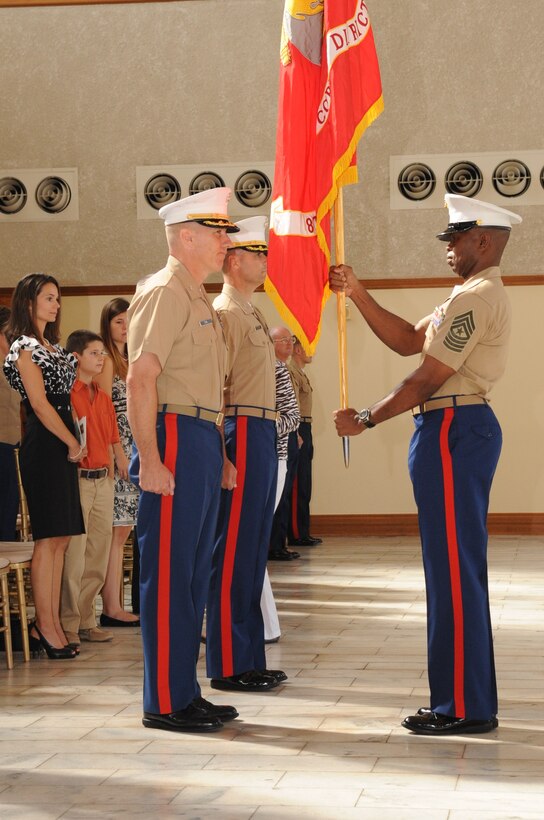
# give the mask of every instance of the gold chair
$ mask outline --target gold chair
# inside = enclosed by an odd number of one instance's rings
[[[29,542],[32,537],[30,519],[27,502],[23,487],[20,468],[19,455],[19,448],[15,448],[14,451],[16,467],[17,478],[19,498],[19,513],[17,519],[17,529],[20,534],[20,540],[23,542]]]
[[[33,604],[30,580],[30,570],[34,546],[34,542],[0,542],[0,557],[9,560],[9,598],[10,612],[18,616],[20,623],[23,651],[23,658],[26,663],[30,660],[30,653],[28,624],[31,616],[28,611]]]
[[[132,584],[133,564],[133,554],[134,528],[130,533],[123,547],[123,556],[121,580],[121,601],[124,601],[124,584]]]
[[[121,605],[124,606],[124,589],[126,584],[131,585],[133,572],[133,554],[134,532],[134,527],[128,535],[123,547],[120,583],[120,595]]]
[[[10,567],[10,561],[6,558],[0,557],[0,631],[4,636],[4,645],[5,649],[6,663],[8,670],[13,669],[13,654],[11,630],[10,607],[8,578]]]

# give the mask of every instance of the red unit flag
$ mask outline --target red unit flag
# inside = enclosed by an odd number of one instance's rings
[[[342,185],[357,181],[356,146],[364,131],[383,110],[383,102],[379,68],[366,0],[286,0],[282,32],[279,101],[274,182],[270,224],[268,272],[265,288],[285,321],[298,336],[309,353],[314,352],[319,336],[322,309],[328,296],[328,269],[330,262],[330,213]]]

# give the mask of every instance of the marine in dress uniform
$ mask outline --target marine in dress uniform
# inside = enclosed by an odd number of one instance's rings
[[[224,471],[221,426],[226,353],[221,326],[202,284],[212,272],[220,270],[230,241],[229,234],[239,231],[226,215],[230,189],[218,187],[164,206],[158,213],[165,223],[169,254],[165,268],[141,281],[128,311],[128,341],[129,369],[127,379],[128,413],[136,449],[130,468],[131,479],[141,487],[138,521],[140,557],[141,623],[144,654],[144,726],[175,731],[214,731],[239,713],[231,706],[215,706],[202,698],[196,674],[201,628],[211,568],[211,559],[222,480],[230,488],[236,483],[233,469]]]
[[[463,281],[453,289],[450,298],[414,326],[380,308],[355,277],[352,270],[344,266],[331,269],[330,279],[332,290],[346,290],[375,334],[395,351],[405,355],[421,352],[421,365],[384,399],[357,413],[352,409],[335,412],[338,435],[354,435],[412,407],[415,429],[410,445],[409,466],[418,510],[427,596],[428,667],[431,705],[404,719],[402,726],[418,734],[437,735],[489,732],[497,727],[497,698],[487,579],[487,515],[490,490],[502,443],[501,429],[487,399],[492,387],[504,372],[511,321],[510,305],[498,269],[513,224],[521,222],[520,216],[495,205],[456,195],[446,195],[450,223],[438,238],[447,243],[447,263]]]
[[[212,688],[256,692],[268,691],[287,678],[281,670],[266,670],[263,620],[260,605],[266,566],[268,544],[274,509],[277,470],[276,433],[275,355],[264,316],[250,301],[253,292],[265,280],[267,248],[265,237],[266,218],[257,216],[237,222],[239,233],[234,236],[223,266],[225,285],[213,304],[222,322],[228,349],[228,372],[225,390],[225,437],[226,457],[236,467],[237,479],[233,492],[222,491],[207,610],[206,633],[207,668]]]
[[[315,546],[323,542],[321,538],[313,537],[310,533],[310,505],[312,490],[312,462],[314,453],[312,431],[312,398],[313,390],[309,379],[305,371],[305,366],[312,362],[312,357],[306,353],[299,339],[295,337],[292,356],[288,366],[300,410],[301,419],[298,430],[302,443],[299,450],[297,468],[290,497],[290,502],[288,528],[288,543],[293,546]]]

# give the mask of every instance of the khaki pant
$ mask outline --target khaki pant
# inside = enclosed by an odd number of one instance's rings
[[[79,478],[80,496],[85,529],[85,534],[71,537],[65,556],[61,593],[61,622],[64,630],[77,633],[81,629],[96,628],[95,600],[104,584],[108,563],[112,534],[114,487],[114,480],[107,476],[99,479]]]

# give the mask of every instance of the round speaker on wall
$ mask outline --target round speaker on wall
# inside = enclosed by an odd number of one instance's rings
[[[272,186],[269,178],[264,172],[257,170],[248,170],[241,174],[235,182],[234,191],[235,196],[239,203],[248,208],[258,208],[264,205],[270,198],[272,190]]]
[[[177,179],[172,175],[165,173],[153,175],[145,184],[143,193],[146,201],[151,207],[157,210],[166,205],[179,199],[181,195],[181,188]]]
[[[23,209],[27,200],[27,191],[23,182],[17,178],[11,177],[5,177],[0,179],[0,213],[7,214],[13,214],[17,213]]]
[[[531,174],[527,165],[520,160],[514,159],[510,159],[502,162],[493,170],[492,183],[496,191],[501,195],[507,197],[516,197],[521,195],[527,191],[531,183]]]
[[[43,211],[52,214],[56,214],[64,211],[71,201],[71,190],[69,185],[64,179],[54,176],[49,176],[40,181],[36,189],[35,198],[38,205]]]
[[[544,167],[543,167],[540,173],[540,179],[541,185],[544,189]]]
[[[203,191],[226,186],[223,180],[217,173],[210,171],[205,171],[196,175],[190,182],[189,191],[190,195],[192,195]]]
[[[448,193],[461,195],[469,197],[473,197],[477,195],[481,188],[483,183],[483,178],[482,173],[478,166],[472,162],[468,161],[461,161],[452,165],[447,171],[445,177],[445,186]]]
[[[423,163],[412,163],[404,167],[399,174],[397,182],[401,194],[407,199],[413,201],[422,201],[432,195],[436,185],[436,178],[434,173],[430,167]]]

